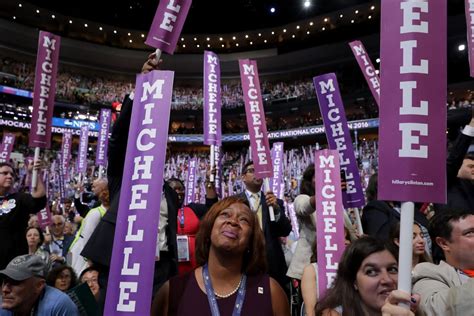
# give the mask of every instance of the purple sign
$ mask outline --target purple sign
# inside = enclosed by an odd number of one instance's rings
[[[154,268],[159,220],[159,208],[162,194],[163,178],[171,103],[174,72],[170,71],[152,71],[146,74],[137,74],[136,85],[125,162],[117,219],[104,315],[149,315],[151,306]]]
[[[342,100],[336,76],[333,72],[325,75],[312,78],[317,96],[321,114],[324,122],[329,148],[339,151],[340,169],[344,171],[346,182],[346,189],[342,193],[343,201],[345,208],[360,207],[365,205],[365,200],[352,142],[349,130]]]
[[[64,171],[62,163],[61,163],[63,159],[62,157],[62,153],[58,152],[57,154],[58,164],[58,172],[59,192],[62,203],[64,201],[66,196],[65,191],[65,182]]]
[[[107,164],[107,155],[108,143],[109,131],[111,116],[111,109],[101,109],[100,116],[100,126],[99,135],[97,143],[96,160],[96,165],[103,166],[105,167]]]
[[[34,92],[33,99],[33,108],[31,124],[31,129],[29,135],[29,147],[50,148],[51,142],[51,128],[55,94],[59,52],[60,44],[60,37],[51,33],[40,31],[39,37],[35,76]]]
[[[221,197],[223,196],[222,191],[222,166],[221,151],[221,147],[219,146],[215,146],[214,152],[215,162],[215,168],[216,172],[214,180],[215,185],[215,189],[218,196]]]
[[[0,146],[0,162],[8,162],[10,158],[10,155],[14,145],[15,139],[15,134],[11,133],[4,133],[2,142]]]
[[[467,30],[468,55],[469,59],[470,69],[470,76],[474,78],[474,1],[470,0],[465,0],[465,10]]]
[[[161,0],[159,4],[156,12],[149,32],[146,39],[145,44],[161,50],[169,54],[173,54],[175,49],[192,1],[190,0]]]
[[[195,202],[195,192],[196,174],[197,162],[197,158],[192,158],[189,162],[187,173],[185,189],[185,193],[184,204],[187,205],[191,204],[191,203]]]
[[[380,81],[378,76],[375,71],[375,69],[370,59],[370,58],[366,52],[364,45],[359,41],[354,41],[349,43],[353,53],[365,78],[373,96],[378,106],[380,107]]]
[[[245,60],[239,60],[240,71],[245,108],[250,140],[252,158],[255,170],[255,175],[259,178],[272,177],[273,169],[267,132],[265,113],[263,107],[257,65],[256,60]]]
[[[446,136],[447,114],[446,104],[447,94],[447,31],[446,18],[447,14],[446,1],[386,1],[382,3],[381,54],[382,65],[381,78],[382,82],[379,139],[379,157],[378,198],[382,200],[445,203],[447,191],[446,186],[446,172],[442,172],[446,167]]]
[[[319,299],[323,297],[327,289],[331,287],[332,283],[336,276],[339,261],[345,249],[343,205],[341,195],[341,185],[339,159],[339,154],[337,150],[327,150],[315,151],[315,169],[316,225],[316,230],[318,273],[318,287]]]
[[[284,152],[283,150],[284,146],[284,142],[275,142],[272,147],[271,153],[273,164],[273,173],[271,181],[271,188],[276,197],[282,199],[283,195],[283,192],[281,184],[283,179],[282,175],[283,173],[283,156]]]
[[[203,90],[204,96],[204,144],[209,145],[222,145],[221,118],[221,96],[220,73],[220,65],[218,57],[215,53],[208,51],[204,51],[204,86]]]
[[[65,180],[66,179],[68,178],[68,171],[70,163],[71,153],[72,139],[72,135],[71,131],[67,130],[63,135],[62,140],[61,159],[59,165],[61,163],[63,171]]]
[[[81,126],[81,130],[79,146],[79,150],[77,166],[77,172],[80,173],[85,174],[87,171],[87,162],[88,140],[88,132],[89,128],[87,124],[85,124]]]
[[[37,215],[38,221],[38,223],[40,227],[43,231],[52,223],[52,217],[51,212],[50,212],[48,203],[47,203],[45,208],[40,211]]]

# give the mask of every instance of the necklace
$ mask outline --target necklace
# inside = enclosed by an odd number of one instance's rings
[[[219,308],[217,303],[216,296],[214,289],[213,289],[208,270],[207,262],[203,267],[202,271],[202,275],[205,287],[211,313],[212,316],[220,316]],[[232,314],[232,316],[240,316],[245,298],[247,277],[244,273],[241,277],[240,285],[238,288],[237,295]]]
[[[226,294],[222,294],[222,295],[218,293],[214,290],[214,294],[219,298],[227,298],[231,296],[237,292],[241,285],[242,281],[242,275],[239,282],[237,285],[230,293]]]

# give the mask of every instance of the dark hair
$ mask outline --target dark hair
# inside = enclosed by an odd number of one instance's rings
[[[468,152],[464,157],[464,159],[474,160],[474,152]]]
[[[46,280],[46,284],[50,286],[55,287],[55,283],[62,271],[67,270],[69,270],[71,274],[71,282],[69,288],[66,290],[68,290],[76,286],[77,282],[77,276],[73,269],[69,266],[65,264],[52,269],[48,274]]]
[[[302,179],[300,186],[300,194],[305,194],[310,196],[315,195],[315,189],[313,181],[313,176],[315,175],[315,171],[314,164],[310,164],[305,170],[303,174]]]
[[[369,256],[375,253],[387,250],[394,256],[395,260],[398,260],[396,252],[389,244],[370,236],[365,236],[353,242],[345,249],[338,266],[337,274],[332,287],[327,291],[325,296],[316,306],[316,315],[322,315],[322,312],[327,309],[333,309],[341,305],[344,312],[344,316],[355,316],[364,315],[361,297],[354,287],[357,273],[363,261]]]
[[[208,260],[211,243],[211,235],[215,220],[221,212],[222,210],[226,209],[232,205],[239,203],[249,207],[248,203],[246,199],[238,196],[232,196],[221,200],[212,206],[210,210],[205,214],[204,218],[200,221],[199,229],[196,236],[195,249],[196,262],[200,266],[204,265]],[[257,217],[252,211],[248,211],[251,216],[252,232],[249,240],[248,251],[246,251],[243,258],[242,271],[248,275],[266,272],[266,256],[262,252],[265,247],[265,243],[263,233],[259,225]]]
[[[78,281],[81,282],[82,278],[86,273],[95,271],[99,273],[100,273],[99,270],[92,265],[92,266],[89,267],[83,270],[80,275]]]
[[[32,226],[29,227],[28,226],[25,232],[25,236],[27,234],[29,230],[34,229],[36,229],[39,235],[40,241],[37,247],[39,248],[43,243],[44,241],[44,235],[40,228]]]
[[[369,182],[366,189],[366,197],[368,202],[371,201],[377,200],[377,193],[378,177],[378,173],[375,173],[371,175],[369,179]]]
[[[400,222],[395,223],[397,224],[391,226],[389,234],[389,241],[388,241],[392,246],[393,248],[397,250],[397,254],[399,251],[399,246],[395,243],[395,239],[399,240],[400,238]],[[430,262],[432,261],[428,255],[425,249],[425,252],[420,257],[418,263],[425,262]],[[421,225],[415,222],[412,224],[415,225],[419,227],[422,232]],[[397,257],[398,259],[398,254]]]
[[[249,161],[243,166],[241,171],[242,175],[246,172],[246,168],[247,170],[248,166],[253,165],[253,161],[251,160]]]
[[[474,210],[464,210],[454,209],[448,211],[438,212],[432,217],[430,221],[429,228],[430,236],[433,241],[436,241],[436,237],[441,237],[449,241],[451,240],[451,236],[453,228],[452,223],[461,219],[463,219],[470,215],[474,215]]]
[[[16,171],[15,169],[11,163],[7,162],[0,162],[0,168],[7,166],[8,167],[12,169],[14,175],[13,176],[13,177],[16,181],[17,177]]]
[[[167,180],[166,181],[169,186],[172,186],[170,185],[174,182],[177,182],[181,184],[183,187],[183,188],[185,187],[183,181],[178,178],[173,177]]]

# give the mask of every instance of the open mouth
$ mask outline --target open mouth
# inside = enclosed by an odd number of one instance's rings
[[[383,290],[379,292],[379,295],[386,297],[388,297],[393,290],[394,289],[385,289],[387,290]]]

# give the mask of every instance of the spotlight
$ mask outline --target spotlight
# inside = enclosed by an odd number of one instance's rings
[[[304,3],[304,7],[306,8],[310,7],[311,4],[309,0],[306,0]]]
[[[458,51],[464,51],[466,48],[465,44],[460,44],[458,47]]]
[[[271,7],[270,10],[271,13],[275,13],[276,9],[273,7]]]

